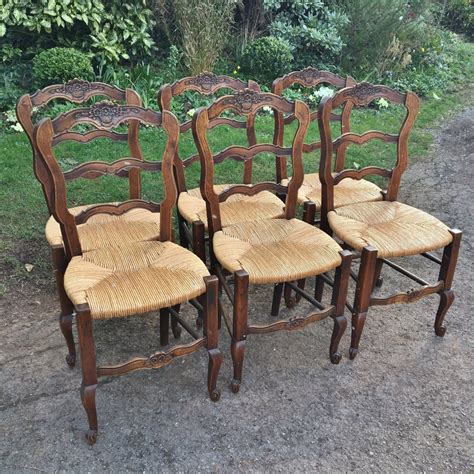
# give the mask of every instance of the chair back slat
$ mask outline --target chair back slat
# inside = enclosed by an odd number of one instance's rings
[[[334,209],[334,186],[346,178],[361,179],[370,175],[381,176],[388,179],[387,191],[383,194],[386,200],[393,201],[397,199],[401,178],[408,164],[408,137],[416,118],[419,108],[419,98],[412,92],[402,93],[383,85],[375,85],[364,82],[351,87],[345,88],[338,92],[332,97],[325,98],[320,104],[319,108],[320,116],[319,125],[321,140],[321,158],[319,175],[322,185],[322,198],[321,221],[322,227],[328,229],[327,213]],[[347,133],[333,141],[330,123],[330,117],[333,110],[348,103],[356,107],[366,107],[375,99],[384,99],[396,104],[402,105],[406,110],[406,114],[401,124],[398,134],[387,133],[379,130],[371,130],[361,134]],[[346,148],[350,144],[360,146],[374,139],[396,144],[396,161],[393,167],[389,169],[371,165],[358,170],[344,169],[336,169],[337,173],[333,175],[333,154],[336,149]]]
[[[328,84],[339,89],[354,85],[356,81],[350,77],[344,78],[336,74],[326,71],[319,70],[312,67],[309,67],[299,71],[294,71],[282,77],[275,79],[272,85],[272,92],[278,95],[282,95],[285,90],[294,85],[297,84],[307,88],[314,88],[322,84]],[[290,114],[286,116],[279,114],[275,116],[274,142],[279,145],[283,145],[284,135],[284,126],[291,124],[294,120],[294,116]],[[353,105],[348,103],[343,109],[341,114],[331,113],[331,120],[340,123],[341,133],[347,133],[350,129],[349,115]],[[282,157],[277,157],[277,182],[287,178],[286,158]],[[303,150],[305,154],[316,150],[320,148],[320,142],[305,143]],[[343,146],[338,152],[338,158],[337,163],[344,162],[345,158],[345,149]],[[316,111],[311,112],[311,123],[319,119],[319,113],[317,109]]]
[[[19,99],[16,109],[17,117],[29,139],[33,154],[33,166],[36,177],[41,183],[46,200],[50,193],[45,187],[48,180],[43,167],[38,161],[37,156],[38,151],[34,133],[33,113],[35,108],[45,106],[53,100],[60,99],[79,104],[83,103],[94,97],[100,97],[132,105],[141,106],[141,100],[137,93],[130,89],[123,90],[107,84],[98,82],[91,82],[75,79],[65,83],[47,86],[31,95],[25,94]],[[138,139],[138,123],[132,120],[129,124],[127,136],[115,134],[109,136],[108,132],[103,135],[99,133],[81,134],[75,132],[65,133],[63,137],[57,139],[55,144],[68,140],[72,140],[85,143],[100,137],[110,138],[121,141],[128,141],[130,155],[139,159],[143,159],[142,153]],[[129,176],[129,193],[131,198],[139,198],[141,194],[141,183],[139,170],[132,170]],[[46,203],[51,213],[49,202]]]
[[[238,91],[247,88],[257,91],[261,91],[259,85],[253,81],[244,82],[240,79],[224,75],[218,75],[208,72],[204,72],[194,76],[186,77],[176,81],[171,84],[166,84],[161,87],[158,96],[158,103],[161,110],[171,110],[173,98],[181,95],[188,91],[196,92],[204,96],[209,96],[223,89],[229,89],[232,91]],[[237,129],[246,129],[248,142],[250,146],[256,143],[256,138],[254,124],[254,117],[247,115],[247,120],[241,121],[228,117],[220,117],[213,121],[210,128],[214,128],[222,125],[230,126]],[[186,191],[185,168],[195,162],[195,158],[185,157],[180,157],[177,152],[176,161],[176,179],[179,193]],[[249,161],[244,163],[244,183],[251,183],[252,177],[252,163]],[[181,133],[187,132],[192,126],[192,120],[188,120],[180,124]]]
[[[110,139],[114,141],[126,142],[128,139],[128,135],[123,133],[112,132],[105,130],[92,130],[84,133],[68,131],[56,136],[54,139],[53,143],[55,146],[61,143],[68,141],[73,141],[81,143],[88,143],[98,138],[106,138]]]
[[[232,159],[236,161],[246,161],[261,153],[272,153],[281,156],[290,156],[292,151],[292,147],[282,147],[272,144],[258,144],[247,147],[241,146],[231,146],[214,155],[214,163],[220,163],[227,159]]]
[[[38,159],[43,174],[47,179],[48,199],[53,215],[60,225],[68,257],[78,255],[82,252],[78,235],[77,225],[86,223],[88,219],[97,214],[108,214],[117,216],[136,208],[146,209],[155,212],[160,212],[160,240],[171,240],[172,224],[172,210],[177,196],[177,192],[173,176],[173,163],[179,137],[179,124],[175,116],[170,112],[159,113],[142,107],[116,105],[108,103],[96,103],[90,107],[72,110],[54,119],[44,118],[35,128],[35,138],[38,148]],[[109,131],[132,120],[144,124],[164,129],[167,139],[161,161],[146,161],[133,157],[124,158],[111,163],[92,161],[84,163],[69,171],[63,172],[54,154],[53,143],[55,135],[81,124],[91,124],[102,130]],[[163,179],[164,197],[160,204],[139,199],[131,199],[121,203],[109,204],[100,204],[89,207],[76,216],[68,210],[66,180],[81,178],[95,179],[106,174],[120,176],[133,170],[155,172],[161,171]]]
[[[291,102],[275,94],[258,92],[247,88],[230,96],[222,97],[206,108],[197,109],[193,117],[193,134],[198,150],[201,162],[201,193],[206,201],[210,237],[222,228],[219,204],[235,194],[254,195],[263,191],[286,194],[285,209],[285,218],[290,219],[295,217],[296,212],[297,192],[303,181],[304,174],[302,160],[303,143],[310,120],[310,113],[308,107],[301,101]],[[283,113],[294,114],[298,121],[298,126],[293,139],[291,147],[285,148],[273,143],[263,143],[246,146],[233,146],[213,154],[208,141],[208,133],[214,120],[224,113],[230,110],[239,115],[246,116],[253,116],[264,107],[269,107],[276,113]],[[229,159],[236,159],[246,162],[251,162],[259,153],[270,153],[291,156],[293,167],[293,175],[287,186],[271,182],[263,182],[252,185],[246,183],[230,186],[217,195],[214,188],[214,179],[215,165]]]
[[[157,162],[144,160],[139,160],[135,158],[124,158],[110,163],[98,161],[95,161],[84,163],[64,173],[65,180],[74,180],[79,178],[96,179],[104,175],[108,175],[125,176],[130,169],[139,169],[145,171],[153,172],[161,171],[161,162]]]

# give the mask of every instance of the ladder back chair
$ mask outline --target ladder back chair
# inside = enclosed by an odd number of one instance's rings
[[[419,108],[419,99],[413,92],[401,93],[384,86],[361,83],[353,87],[341,90],[331,98],[324,99],[320,105],[320,129],[322,145],[322,157],[320,169],[320,177],[323,188],[323,198],[321,216],[321,228],[338,237],[347,246],[360,254],[360,265],[356,288],[352,319],[352,331],[350,356],[353,360],[358,353],[359,343],[369,307],[399,303],[409,303],[435,293],[441,295],[433,329],[439,337],[445,334],[444,317],[455,297],[451,288],[461,241],[461,231],[449,228],[436,218],[420,210],[397,201],[401,178],[408,165],[408,138]],[[357,107],[365,107],[378,97],[405,107],[406,113],[398,135],[375,130],[359,134],[348,132],[333,141],[331,137],[330,116],[334,109],[348,102]],[[396,145],[397,157],[393,168],[388,169],[377,166],[370,166],[359,169],[344,169],[333,175],[332,170],[333,152],[342,146],[354,145],[361,146],[374,138]],[[361,179],[370,175],[379,175],[389,180],[383,201],[351,204],[336,208],[334,204],[335,189],[344,178]],[[422,286],[415,289],[385,297],[374,296],[372,292],[382,269],[383,263]],[[420,255],[440,265],[438,282],[431,284],[388,259]],[[428,252],[444,248],[443,258],[439,259]]]
[[[174,358],[192,353],[205,346],[209,354],[208,387],[210,398],[216,402],[221,394],[215,387],[222,356],[217,346],[218,280],[210,275],[204,263],[193,253],[172,242],[172,213],[177,195],[173,175],[173,162],[179,136],[179,123],[171,112],[159,113],[136,106],[124,106],[99,103],[87,108],[79,108],[64,114],[55,119],[44,118],[36,127],[36,136],[42,173],[48,183],[48,199],[53,215],[60,226],[69,263],[64,274],[65,292],[76,310],[82,373],[81,398],[89,421],[88,442],[94,444],[97,436],[97,419],[95,397],[98,377],[120,375],[134,370],[158,368],[170,363]],[[93,161],[81,164],[71,172],[76,176],[98,177],[106,174],[118,176],[132,169],[162,174],[164,197],[161,203],[134,199],[119,203],[94,205],[74,214],[67,206],[66,191],[67,176],[60,167],[53,152],[54,138],[81,124],[93,124],[97,129],[110,130],[130,120],[164,129],[166,136],[166,146],[161,161],[148,161],[135,158],[124,158],[111,163]],[[166,352],[157,352],[148,357],[139,357],[118,365],[97,367],[92,325],[94,320],[125,317],[160,310],[160,320],[171,313],[196,340],[192,343],[174,347]],[[119,216],[131,211],[141,209],[160,213],[160,232],[157,240],[124,243],[120,247],[110,246],[85,250],[80,237],[80,225],[100,214]],[[204,335],[200,338],[179,315],[176,305],[200,297],[204,315]]]
[[[72,319],[73,307],[64,291],[63,276],[67,263],[63,240],[59,223],[54,218],[49,200],[49,181],[38,154],[38,150],[34,132],[34,118],[35,110],[45,106],[53,100],[64,100],[78,104],[82,104],[97,96],[129,105],[141,106],[141,100],[137,93],[130,89],[123,90],[107,84],[74,79],[64,84],[51,85],[30,95],[26,94],[19,99],[16,109],[18,119],[26,133],[31,144],[33,155],[33,167],[35,175],[40,182],[45,196],[50,216],[45,229],[46,238],[51,248],[53,266],[61,308],[60,325],[68,346],[67,364],[72,368],[75,364],[75,348],[72,333]],[[143,209],[119,216],[99,214],[80,227],[80,235],[86,248],[90,249],[103,246],[121,240],[126,227],[133,227],[133,234],[137,240],[148,240],[159,237],[159,215]],[[130,156],[142,160],[143,156],[138,139],[138,121],[130,120],[127,133],[120,133],[108,130],[93,130],[85,134],[66,131],[54,139],[55,144],[68,140],[88,143],[94,139],[106,137],[115,141],[128,143]],[[129,194],[131,199],[139,199],[141,194],[140,169],[134,168],[125,173],[129,180]],[[80,213],[85,207],[71,208],[72,213]]]
[[[338,344],[347,324],[344,315],[344,308],[352,254],[342,248],[325,233],[312,225],[295,218],[297,191],[303,180],[302,151],[303,143],[310,119],[309,109],[302,101],[290,102],[273,94],[244,89],[231,96],[222,97],[207,108],[200,108],[193,116],[192,128],[201,160],[201,192],[206,200],[210,243],[211,267],[233,305],[233,322],[227,314],[223,305],[219,306],[232,339],[231,348],[234,370],[231,387],[234,394],[239,391],[241,381],[245,346],[248,335],[298,329],[327,317],[333,318],[334,326],[330,346],[330,358],[333,363],[339,363],[341,356],[338,351]],[[274,299],[271,313],[277,316],[284,283],[322,273],[336,268],[336,282],[331,306],[325,307],[302,290],[296,290],[320,310],[305,316],[297,316],[289,320],[279,320],[268,325],[249,325],[248,320],[248,284],[274,284]],[[295,115],[298,125],[291,147],[286,148],[268,142],[247,147],[232,146],[216,153],[212,153],[208,140],[208,132],[214,120],[229,110],[245,117],[266,106],[271,107],[275,113],[281,112]],[[261,153],[292,157],[293,175],[287,186],[273,182],[261,182],[253,185],[245,184],[231,186],[218,193],[213,183],[215,166],[227,159],[247,162]],[[227,199],[239,194],[251,196],[264,190],[286,195],[285,214],[280,218],[264,218],[223,226],[221,206]],[[223,275],[223,270],[233,273],[234,289],[233,293]]]
[[[285,90],[296,84],[300,85],[306,88],[314,89],[322,84],[327,84],[339,89],[352,86],[356,84],[355,80],[351,77],[344,78],[336,74],[309,67],[299,71],[295,71],[275,80],[272,85],[272,91],[278,95],[282,95]],[[335,189],[334,204],[336,208],[342,205],[377,200],[382,200],[382,190],[373,183],[363,179],[359,180],[347,178]],[[321,208],[321,184],[318,171],[314,173],[306,173],[303,183],[298,194],[298,204],[305,206],[310,202],[315,203],[317,213]],[[350,118],[353,106],[351,102],[346,102],[342,108],[341,113],[332,113],[330,120],[340,124],[341,134],[350,132]],[[275,118],[275,143],[283,146],[284,128],[295,120],[292,115],[285,117],[279,113]],[[344,169],[347,146],[340,146],[337,150],[334,171],[338,172]],[[277,158],[277,172],[278,180],[286,183],[287,175],[286,160]],[[312,153],[321,149],[321,141],[304,143],[303,153]],[[311,112],[311,122],[317,124],[319,113],[317,109]]]
[[[206,261],[205,235],[208,225],[206,211],[206,205],[199,188],[187,189],[185,177],[185,168],[200,160],[198,153],[184,159],[177,154],[175,164],[175,173],[178,189],[178,212],[179,228],[181,245],[193,248],[194,252]],[[238,91],[247,88],[260,92],[260,87],[253,81],[245,82],[237,78],[205,72],[196,76],[183,78],[173,83],[162,86],[159,93],[158,102],[161,110],[171,110],[173,98],[179,96],[188,91],[194,91],[204,96],[208,96],[224,89]],[[262,217],[281,217],[283,213],[283,203],[276,196],[268,192],[264,191],[252,196],[237,195],[224,204],[221,209],[223,226]],[[255,115],[249,114],[244,122],[230,117],[220,117],[213,121],[210,129],[223,125],[246,130],[247,139],[250,146],[255,145],[257,141],[255,130]],[[243,183],[249,185],[252,181],[252,161],[245,161],[243,167]],[[181,133],[186,132],[191,129],[191,119],[181,124]],[[216,192],[224,191],[230,184],[216,184]]]

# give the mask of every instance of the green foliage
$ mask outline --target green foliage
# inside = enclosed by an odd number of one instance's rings
[[[32,42],[43,47],[49,47],[59,45],[70,45],[93,53],[100,63],[111,62],[147,54],[152,50],[153,42],[150,33],[153,22],[146,0],[134,1],[104,0],[5,0],[1,2],[0,17],[0,37],[5,36],[19,44],[21,49]]]
[[[262,37],[248,44],[244,51],[241,59],[243,72],[253,79],[268,85],[277,77],[290,71],[292,67],[293,57],[288,44],[284,40],[271,36],[266,37]]]
[[[332,64],[341,51],[343,44],[340,34],[341,29],[348,23],[348,17],[337,9],[331,9],[321,0],[263,0],[265,10],[272,20],[269,29],[271,34],[286,41],[290,46],[295,59],[295,68],[302,68],[308,66],[325,67],[329,64]]]
[[[470,0],[448,0],[442,21],[442,24],[453,31],[466,34],[469,38],[474,38],[474,3]]]
[[[87,55],[73,48],[62,48],[58,47],[49,49],[38,54],[33,61],[33,72],[35,80],[39,87],[57,83],[63,83],[75,78],[87,80],[92,78],[93,74],[92,64]]]

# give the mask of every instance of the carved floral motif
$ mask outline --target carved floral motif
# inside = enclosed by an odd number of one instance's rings
[[[231,105],[235,107],[244,111],[250,111],[254,105],[262,104],[271,102],[271,97],[265,96],[265,95],[248,88],[238,91],[228,98],[221,102],[226,105]]]
[[[356,85],[352,88],[348,90],[346,94],[349,96],[355,97],[360,104],[367,104],[371,98],[380,91],[377,86],[371,84],[366,82],[363,82]]]
[[[158,368],[171,362],[173,358],[174,357],[170,354],[164,353],[158,353],[149,357],[145,362],[145,367],[148,368]]]
[[[84,99],[89,92],[93,91],[99,91],[105,88],[99,84],[93,84],[87,81],[82,80],[78,79],[73,79],[58,87],[51,90],[52,94],[63,94],[68,95],[77,100]]]
[[[185,85],[193,85],[201,88],[206,91],[211,90],[213,86],[215,86],[220,83],[220,79],[216,74],[209,72],[203,72],[185,81]]]
[[[313,82],[316,81],[321,78],[322,74],[321,71],[312,67],[308,67],[304,69],[295,73],[293,77],[300,80],[309,86],[313,85]]]
[[[86,109],[79,110],[76,115],[76,118],[88,118],[103,126],[107,126],[114,122],[118,118],[130,112],[136,112],[140,109],[136,107],[126,106],[119,105],[109,101],[101,101]]]

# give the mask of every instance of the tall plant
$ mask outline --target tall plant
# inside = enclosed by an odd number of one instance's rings
[[[154,2],[157,18],[170,43],[178,45],[183,52],[185,65],[189,72],[194,75],[207,70],[211,70],[224,49],[232,27],[237,1],[233,0],[155,0]]]

